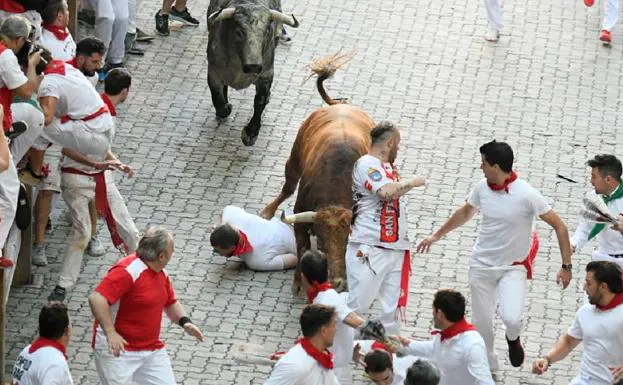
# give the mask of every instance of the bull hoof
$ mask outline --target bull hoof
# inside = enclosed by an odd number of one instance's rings
[[[257,134],[253,136],[249,135],[246,131],[247,130],[243,130],[241,134],[241,138],[244,145],[247,146],[252,146],[254,145],[256,141],[258,136]]]
[[[332,284],[334,288],[337,292],[342,292],[347,290],[347,283],[345,279],[341,278],[337,278],[333,280]]]
[[[226,118],[231,114],[232,110],[232,106],[231,104],[227,104],[221,109],[216,108],[216,113],[217,117],[222,119],[225,118]]]

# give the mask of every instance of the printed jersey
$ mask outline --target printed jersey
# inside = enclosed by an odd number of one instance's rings
[[[410,244],[407,234],[407,200],[405,196],[388,201],[381,200],[377,195],[378,190],[387,184],[399,181],[399,176],[395,167],[389,163],[382,163],[379,159],[369,155],[363,155],[355,164],[353,168],[353,180],[354,208],[353,213],[355,217],[349,242],[362,243],[397,250],[410,250]]]
[[[30,351],[32,345],[27,345],[19,355],[13,368],[11,385],[73,385],[73,382],[66,359],[63,353],[55,347],[48,346],[42,347],[32,352]]]
[[[66,62],[71,60],[75,56],[76,48],[76,44],[71,34],[68,34],[66,40],[59,40],[53,33],[43,28],[40,40],[40,44],[45,48],[49,50],[53,58],[54,59],[61,60]]]

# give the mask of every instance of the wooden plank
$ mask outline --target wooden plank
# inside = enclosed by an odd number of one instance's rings
[[[21,232],[21,244],[17,260],[15,263],[15,269],[12,281],[13,286],[29,285],[32,281],[31,270],[32,237],[33,221],[32,219],[30,225],[26,229]],[[25,185],[28,200],[31,205],[31,211],[33,206],[32,205],[33,189],[30,185]]]
[[[78,31],[77,15],[79,6],[79,0],[68,0],[69,20],[68,28],[73,38],[76,42],[79,40],[77,35]]]

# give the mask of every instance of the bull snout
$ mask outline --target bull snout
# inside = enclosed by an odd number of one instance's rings
[[[243,72],[247,74],[259,74],[262,70],[263,68],[261,64],[244,64],[243,67]]]

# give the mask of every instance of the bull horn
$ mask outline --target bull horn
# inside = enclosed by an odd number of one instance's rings
[[[207,23],[208,25],[212,25],[217,22],[223,20],[232,18],[235,12],[235,7],[231,7],[222,9],[216,11],[209,15],[207,19]]]
[[[284,24],[288,25],[294,28],[296,28],[300,25],[298,21],[293,14],[290,16],[276,10],[270,10],[271,15],[274,21],[280,22]]]
[[[286,223],[292,224],[297,223],[311,223],[315,222],[316,212],[312,211],[306,211],[308,212],[303,212],[297,213],[292,215],[282,216],[282,221]]]

